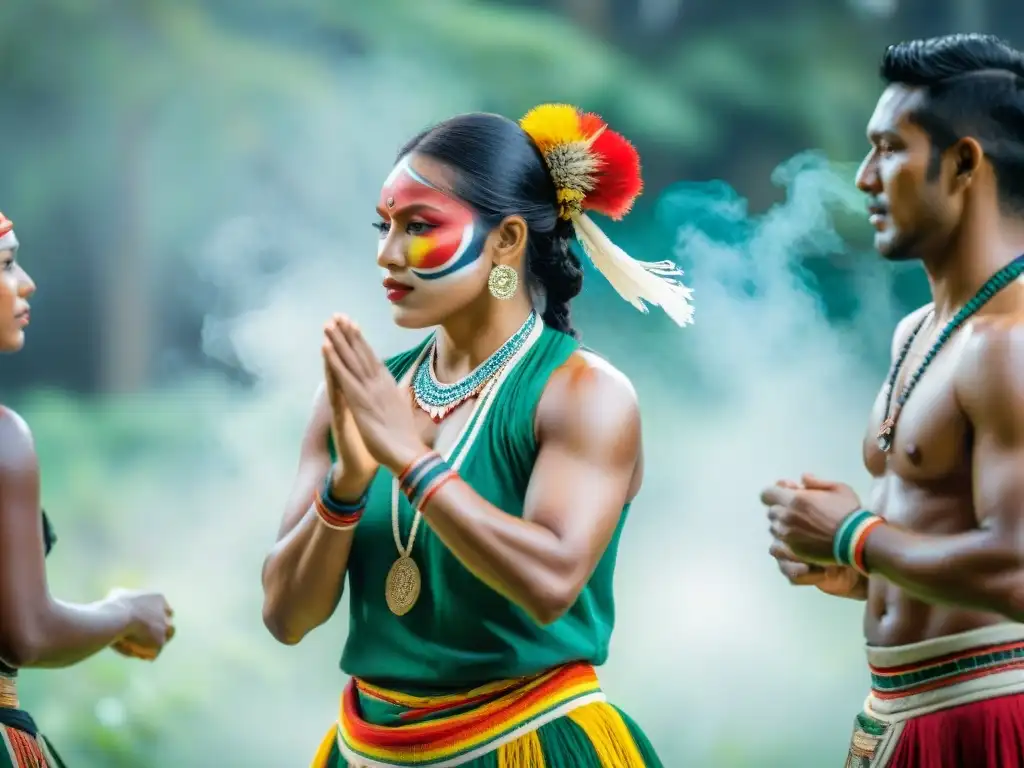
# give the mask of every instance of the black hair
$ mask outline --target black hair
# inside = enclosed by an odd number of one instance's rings
[[[911,117],[929,136],[933,144],[929,174],[933,179],[938,174],[942,153],[962,138],[970,136],[980,143],[994,170],[1000,202],[1007,210],[1024,214],[1024,54],[996,36],[971,33],[904,42],[888,47],[879,70],[886,83],[925,88],[926,99]]]
[[[518,215],[524,219],[529,230],[526,257],[526,275],[530,288],[544,299],[543,320],[547,325],[576,337],[570,318],[570,303],[582,290],[583,271],[580,260],[569,245],[574,236],[571,222],[559,218],[555,186],[543,157],[535,144],[516,122],[495,114],[471,113],[451,118],[425,131],[408,142],[399,153],[400,158],[414,152],[441,162],[455,172],[451,192],[473,208],[486,226],[495,227],[507,216]]]

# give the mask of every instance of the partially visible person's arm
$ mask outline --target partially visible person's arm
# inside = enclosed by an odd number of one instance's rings
[[[529,613],[539,624],[553,623],[574,604],[612,538],[626,501],[635,493],[634,480],[640,456],[640,419],[636,396],[627,379],[606,364],[577,355],[554,374],[541,399],[537,415],[538,455],[532,472],[521,519],[492,506],[463,481],[448,482],[426,503],[424,518],[451,552],[477,577]]]
[[[134,619],[130,604],[116,596],[86,605],[69,604],[54,599],[49,593],[45,571],[42,520],[39,501],[40,481],[38,461],[29,429],[22,419],[11,411],[0,407],[0,657],[11,667],[59,667],[73,664],[102,650],[128,632]]]
[[[1000,613],[1014,620],[1024,621],[1024,374],[1024,326],[984,327],[977,328],[960,363],[957,378],[957,396],[973,427],[972,485],[975,511],[980,528],[962,534],[937,536],[912,533],[887,525],[878,526],[867,538],[864,555],[869,568],[923,600],[953,604]]]

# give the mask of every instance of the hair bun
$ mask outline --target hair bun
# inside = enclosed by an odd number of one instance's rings
[[[622,135],[611,130],[599,116],[566,104],[543,104],[529,111],[520,121],[521,128],[531,137],[542,153],[556,187],[560,218],[570,220],[573,213],[592,211],[620,220],[630,209],[643,188],[639,155],[633,145]]]

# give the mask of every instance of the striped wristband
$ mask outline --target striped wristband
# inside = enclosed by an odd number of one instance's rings
[[[332,497],[331,489],[333,474],[333,468],[328,473],[321,489],[314,497],[314,505],[321,520],[326,526],[336,530],[347,530],[353,528],[358,523],[362,516],[368,500],[368,489],[357,502],[341,502]]]
[[[457,472],[436,452],[430,452],[409,465],[398,477],[399,486],[408,499],[414,509],[421,510],[445,483],[457,476]]]
[[[865,543],[870,532],[885,521],[882,518],[866,510],[858,509],[847,515],[841,522],[833,540],[833,554],[836,562],[842,565],[852,567],[864,575],[869,575],[864,556]]]

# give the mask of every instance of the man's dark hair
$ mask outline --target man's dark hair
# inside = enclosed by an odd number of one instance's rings
[[[1007,210],[1024,214],[1024,54],[996,36],[979,34],[956,34],[941,37],[903,42],[889,47],[881,61],[881,76],[889,84],[898,84],[926,89],[926,99],[911,118],[931,137],[933,150],[929,173],[933,178],[938,174],[941,154],[961,138],[972,137],[980,143],[995,172],[999,200]]]
[[[412,152],[436,159],[454,171],[452,192],[473,208],[485,226],[494,227],[509,215],[519,215],[525,220],[529,231],[526,258],[526,277],[545,299],[544,322],[553,328],[575,336],[570,317],[570,302],[582,289],[583,270],[579,259],[569,246],[573,234],[572,223],[559,218],[556,191],[551,175],[537,146],[516,122],[495,114],[471,113],[449,119],[413,138],[399,153],[400,158]]]

